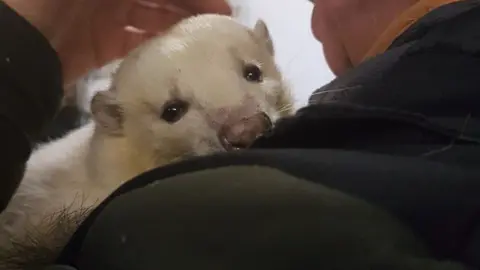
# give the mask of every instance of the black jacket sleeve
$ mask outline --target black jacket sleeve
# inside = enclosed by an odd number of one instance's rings
[[[429,51],[404,57],[398,61],[396,67],[382,74],[382,80],[377,82],[378,88],[363,88],[369,95],[362,99],[354,93],[350,93],[358,102],[330,102],[315,104],[303,109],[295,116],[278,123],[276,131],[268,138],[260,138],[254,147],[261,148],[346,149],[359,151],[357,162],[341,159],[338,167],[329,166],[328,171],[348,172],[352,174],[330,180],[319,174],[318,182],[362,198],[389,211],[413,229],[428,245],[438,258],[453,258],[480,266],[480,176],[478,168],[480,157],[480,146],[475,131],[478,127],[478,104],[480,100],[476,86],[480,83],[478,75],[472,74],[476,67],[480,67],[478,59],[453,52],[443,55]],[[393,106],[383,106],[388,101],[393,102],[396,97],[398,106],[404,101],[413,100],[410,104],[425,108],[428,114],[416,114],[398,110]],[[406,156],[411,166],[403,167],[401,161],[388,158]],[[319,165],[333,159],[332,154],[316,159]],[[365,152],[382,153],[378,160],[369,159]],[[376,90],[392,90],[392,99],[382,93],[370,94]],[[427,160],[435,161],[437,168],[427,169]],[[368,96],[376,99],[378,107],[367,103]],[[456,176],[450,178],[444,171],[457,170]],[[360,176],[359,171],[368,170],[371,176]],[[448,81],[456,78],[458,82],[454,88]],[[403,86],[403,99],[396,95],[396,89],[400,92]],[[462,66],[473,71],[454,73],[461,70]],[[424,98],[428,93],[432,97],[438,94],[437,98]],[[469,119],[464,116],[473,111]],[[415,89],[418,99],[413,99]],[[381,170],[386,170],[385,175],[380,174]],[[450,63],[444,66],[443,61]],[[446,125],[451,123],[451,129]]]
[[[62,85],[61,66],[56,53],[41,33],[5,4],[0,1],[0,34],[1,38],[0,47],[0,148],[2,152],[0,156],[0,212],[5,208],[23,176],[26,162],[30,155],[32,148],[32,143],[39,135],[46,124],[52,120],[59,107],[63,93]]]
[[[419,165],[399,169],[401,161],[391,160],[399,171],[390,170],[391,176],[377,173],[388,167],[384,161],[376,160],[367,166],[368,157],[359,155],[356,163],[346,163],[337,170],[357,172],[329,183],[332,187],[354,194],[386,209],[401,219],[425,239],[438,256],[457,256],[480,265],[480,181],[478,168],[480,157],[480,75],[480,41],[480,1],[458,1],[455,5],[447,6],[423,19],[421,23],[408,32],[385,53],[369,60],[344,75],[339,77],[312,96],[312,104],[301,110],[292,118],[279,122],[269,138],[261,138],[254,147],[263,148],[275,148],[344,149],[385,154],[385,162],[388,156],[407,156],[410,163]],[[358,178],[357,166],[370,168],[371,177]],[[447,177],[441,171],[448,170],[458,170],[458,176]],[[426,160],[435,161],[439,169],[427,169]],[[327,178],[319,177],[319,183],[326,184]],[[318,159],[319,164],[325,161]]]

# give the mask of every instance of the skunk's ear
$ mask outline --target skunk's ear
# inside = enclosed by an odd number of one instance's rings
[[[275,52],[272,39],[270,33],[270,32],[265,22],[261,19],[258,19],[253,29],[254,36],[260,41],[265,43],[269,52],[274,56]]]
[[[106,134],[113,136],[123,136],[123,125],[124,117],[122,108],[118,102],[116,92],[111,90],[105,91],[100,91],[96,93],[91,102],[91,109],[92,117],[96,125],[97,129]]]

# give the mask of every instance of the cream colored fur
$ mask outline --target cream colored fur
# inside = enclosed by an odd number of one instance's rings
[[[67,208],[72,210],[95,205],[126,181],[147,170],[190,156],[202,155],[222,150],[211,122],[222,121],[218,111],[223,108],[241,111],[245,116],[263,110],[274,120],[281,116],[290,114],[292,101],[290,94],[274,61],[274,53],[268,30],[261,21],[251,30],[228,17],[217,15],[202,15],[182,21],[163,36],[154,39],[131,53],[122,63],[114,77],[111,90],[106,91],[114,97],[113,103],[121,109],[123,118],[120,133],[110,134],[107,128],[100,128],[98,122],[94,121],[58,140],[47,144],[37,149],[30,158],[24,179],[7,209],[0,216],[0,245],[8,245],[12,236],[20,239],[26,236],[29,227],[41,232],[41,220]],[[189,112],[178,123],[170,124],[160,119],[161,107],[174,96],[187,100],[191,103]],[[264,81],[257,84],[245,81],[242,75],[242,67],[246,62],[260,65],[264,75]]]

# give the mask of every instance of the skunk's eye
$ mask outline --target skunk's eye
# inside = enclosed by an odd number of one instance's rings
[[[256,65],[250,64],[248,64],[244,66],[243,71],[243,75],[246,80],[250,82],[262,82],[263,79],[262,72],[258,66]]]
[[[162,119],[169,123],[174,123],[178,121],[187,113],[189,108],[189,104],[187,102],[180,100],[173,100],[168,102],[167,102],[164,107],[161,116]]]

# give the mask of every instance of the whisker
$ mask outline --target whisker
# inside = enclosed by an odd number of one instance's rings
[[[282,107],[281,110],[286,110],[291,109],[295,107],[295,104],[291,103],[292,104],[288,104]]]
[[[307,46],[305,44],[302,49],[302,47],[300,47],[300,50],[290,59],[285,67],[285,75],[290,76],[288,75],[292,70],[293,62],[299,58],[302,54],[306,52],[303,48]]]
[[[290,110],[295,109],[295,106],[293,104],[289,104],[291,105],[284,106],[279,109],[278,112],[278,113],[282,114],[280,113],[286,112]]]
[[[289,103],[290,104],[286,104],[279,108],[279,111],[284,111],[282,110],[288,109],[293,107],[293,104]]]
[[[287,68],[291,68],[291,63],[292,65],[293,61],[297,60],[298,56],[299,58],[301,54],[305,52],[302,47],[300,47],[296,54],[291,58],[287,64]],[[305,45],[304,46],[305,48]]]
[[[285,104],[279,108],[277,109],[281,110],[285,110],[284,109],[289,107],[292,105],[289,103],[287,104]]]

